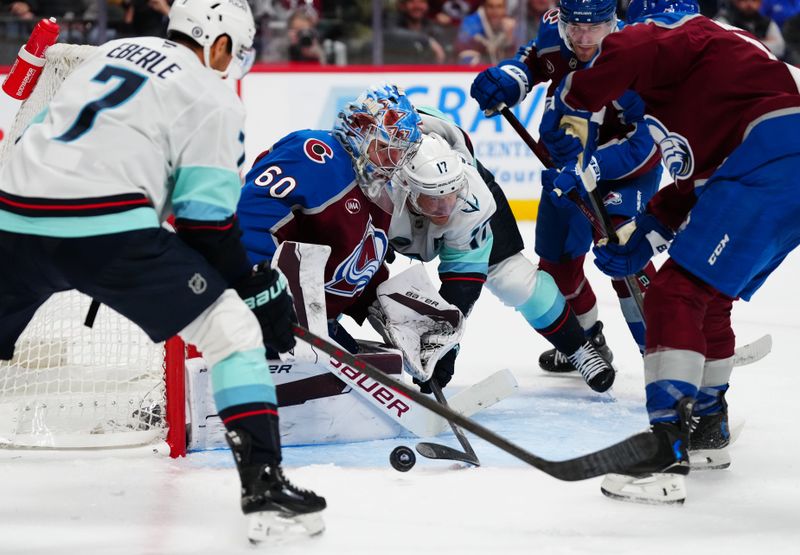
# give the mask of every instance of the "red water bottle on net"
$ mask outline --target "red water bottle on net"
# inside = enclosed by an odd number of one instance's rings
[[[14,63],[2,86],[3,91],[13,98],[20,100],[26,100],[33,90],[45,64],[45,51],[57,41],[59,28],[55,18],[41,19],[34,28],[26,44],[21,47]]]

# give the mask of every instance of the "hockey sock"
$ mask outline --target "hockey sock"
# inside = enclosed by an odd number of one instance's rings
[[[538,267],[552,276],[559,291],[561,291],[575,313],[581,315],[589,313],[596,305],[596,297],[584,274],[583,267],[585,255],[572,260],[557,263],[541,259]],[[586,329],[590,328],[594,322],[582,322]]]
[[[693,384],[677,380],[659,380],[655,382],[646,384],[646,407],[651,424],[662,422],[675,422],[679,421],[679,416],[677,408],[680,400],[686,397],[696,397],[698,389]]]
[[[579,323],[577,318],[568,304],[564,304],[563,309],[552,324],[544,328],[538,328],[535,330],[546,339],[560,352],[569,355],[577,351],[586,341],[583,329]]]
[[[630,332],[638,346],[640,353],[644,354],[645,342],[645,326],[642,314],[635,300],[631,295],[625,280],[612,280],[612,285],[618,297],[622,313]],[[646,284],[639,279],[636,280],[642,292],[646,291],[647,286],[653,278],[656,271],[652,262],[649,262],[643,271]]]
[[[729,389],[729,384],[725,384],[714,386],[703,386],[698,390],[697,399],[694,409],[694,416],[705,416],[726,411],[727,406],[724,399],[725,392]]]
[[[281,460],[281,455],[276,392],[266,362],[264,348],[249,351],[233,353],[213,366],[211,370],[211,378],[214,397],[219,415],[227,430],[241,430],[247,433],[251,441],[248,464],[278,464]]]

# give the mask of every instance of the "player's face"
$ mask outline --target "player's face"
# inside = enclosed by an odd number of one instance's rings
[[[367,155],[372,163],[383,177],[390,179],[397,169],[404,164],[410,153],[410,147],[407,143],[401,142],[397,144],[390,144],[378,139],[372,139],[367,148]]]
[[[614,23],[610,21],[601,23],[566,23],[566,30],[567,37],[577,58],[582,62],[589,62],[596,53],[603,38],[610,33],[613,27]]]
[[[415,202],[417,208],[421,214],[427,217],[436,225],[445,225],[458,204],[460,199],[460,194],[458,190],[442,196],[433,196],[422,194],[418,195]]]

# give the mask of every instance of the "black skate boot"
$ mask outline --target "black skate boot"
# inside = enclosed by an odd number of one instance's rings
[[[613,385],[615,377],[615,371],[611,364],[602,357],[599,352],[594,346],[592,341],[588,341],[567,357],[571,365],[578,370],[584,380],[592,390],[599,392],[605,392]]]
[[[570,360],[568,356],[554,348],[542,353],[539,358],[539,364],[542,369],[549,372],[560,373],[572,372],[576,371],[576,367]],[[607,344],[602,332],[603,326],[602,321],[597,321],[593,327],[586,333],[587,337],[606,362],[610,364],[613,360],[613,354]]]
[[[658,452],[648,460],[630,466],[623,474],[610,474],[605,477],[601,487],[602,494],[616,499],[654,504],[682,504],[686,499],[685,477],[690,471],[688,448],[691,425],[691,410],[694,402],[693,398],[685,398],[680,401],[678,408],[679,422],[656,423],[651,426],[651,432],[657,436],[659,443]]]
[[[732,459],[727,451],[731,438],[728,422],[727,404],[723,395],[720,400],[723,409],[715,414],[693,417],[694,425],[689,440],[689,452],[692,470],[708,470],[729,468]]]
[[[242,486],[241,508],[244,514],[250,516],[249,538],[252,543],[258,543],[276,536],[296,535],[299,527],[304,529],[306,535],[316,535],[324,531],[324,524],[319,513],[327,507],[325,499],[311,491],[298,488],[286,479],[279,464],[253,464],[248,461],[250,453],[250,439],[245,431],[231,430],[226,435],[226,439],[234,455],[239,472]]]

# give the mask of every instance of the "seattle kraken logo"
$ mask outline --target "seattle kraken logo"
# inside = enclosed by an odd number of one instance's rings
[[[645,121],[652,137],[660,149],[663,162],[674,180],[687,179],[694,173],[694,159],[691,147],[687,139],[679,134],[671,132],[657,119],[651,116],[645,116]]]
[[[349,256],[336,267],[330,280],[325,285],[326,292],[336,295],[348,297],[355,297],[360,294],[380,267],[386,254],[388,246],[388,239],[385,232],[374,227],[370,216],[362,239]]]
[[[472,200],[468,199],[464,199],[465,206],[460,210],[465,213],[479,212],[480,208],[479,202],[475,194],[473,192],[472,196]]]

